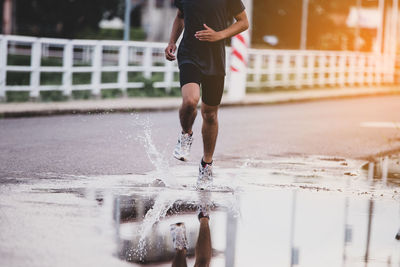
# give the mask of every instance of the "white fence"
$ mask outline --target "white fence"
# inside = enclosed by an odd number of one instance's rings
[[[248,77],[247,87],[253,87],[257,88],[268,87],[312,87],[319,86],[323,87],[328,86],[336,86],[373,85],[394,83],[395,71],[395,55],[365,53],[325,51],[277,50],[258,50],[252,49],[249,54]]]
[[[150,79],[158,72],[158,78],[152,85],[157,88],[164,88],[167,92],[173,87],[179,87],[177,63],[165,60],[164,55],[165,44],[161,43],[86,40],[73,40],[0,35],[0,98],[5,99],[7,91],[28,91],[32,98],[39,97],[40,91],[59,90],[66,96],[70,96],[73,90],[90,90],[92,95],[99,96],[102,89],[119,89],[123,92],[130,88],[141,88],[145,85],[138,77]],[[248,64],[248,87],[253,88],[295,87],[370,85],[386,83],[394,83],[395,67],[394,56],[365,53],[318,51],[278,50],[270,50],[250,49]],[[60,80],[51,85],[44,83],[42,78],[50,73],[58,76]],[[10,77],[16,73],[25,73],[27,78],[24,84],[13,81]],[[88,78],[84,81],[74,78],[80,74],[86,74]],[[113,73],[116,79],[105,80],[106,73]],[[227,54],[227,66],[229,66],[229,48]]]

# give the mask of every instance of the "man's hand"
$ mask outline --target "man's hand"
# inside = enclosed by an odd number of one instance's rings
[[[165,55],[167,60],[172,61],[176,59],[175,55],[174,54],[176,50],[176,45],[173,43],[169,43],[165,50]]]
[[[221,40],[224,38],[220,32],[217,32],[212,29],[205,24],[203,24],[205,30],[197,31],[195,35],[196,38],[201,41],[214,42]]]

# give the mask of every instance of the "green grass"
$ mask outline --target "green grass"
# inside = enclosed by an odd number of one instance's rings
[[[7,91],[6,94],[7,102],[25,102],[29,101],[30,97],[29,96],[29,91]]]
[[[127,97],[156,97],[181,96],[180,87],[170,89],[168,93],[165,88],[154,88],[152,84],[164,80],[164,73],[160,72],[153,72],[150,78],[145,78],[141,72],[128,72],[128,82],[139,82],[143,83],[143,88],[131,88],[127,89]],[[7,74],[6,84],[12,86],[22,86],[30,84],[30,72],[14,72],[8,71]],[[62,85],[62,78],[63,74],[59,72],[40,72],[40,85]],[[61,91],[54,90],[50,91],[40,91],[40,101],[65,101],[69,98],[65,96]],[[30,100],[29,91],[8,91],[6,94],[7,102],[25,102]],[[72,73],[72,85],[83,84],[91,85],[92,73]],[[30,56],[8,55],[8,65],[30,66]],[[101,83],[118,83],[118,72],[101,72]],[[120,89],[116,88],[114,89],[105,89],[101,90],[101,98],[116,98],[124,96]],[[88,99],[92,98],[91,90],[72,90],[71,99]],[[57,58],[41,58],[41,66],[62,66],[62,60]],[[174,73],[174,81],[179,80],[179,73]],[[78,63],[77,65],[81,66],[86,65]]]
[[[40,97],[41,101],[46,102],[50,102],[54,101],[55,102],[65,101],[69,98],[66,96],[64,96],[62,91],[50,90],[52,91],[40,91]]]
[[[70,93],[72,94],[72,99],[79,100],[87,100],[91,98],[91,90],[74,90]]]
[[[20,55],[14,55],[8,54],[7,57],[7,65],[20,66],[30,66],[31,64],[31,58],[30,56]]]
[[[62,83],[62,73],[53,73],[44,72],[40,73],[40,84],[43,85],[61,85]]]
[[[56,66],[61,67],[63,64],[63,60],[60,58],[53,57],[49,57],[47,58],[41,58],[41,66]]]
[[[101,83],[117,83],[118,81],[118,72],[102,72],[101,77]]]
[[[29,85],[30,83],[30,73],[28,72],[13,72],[9,71],[8,73],[7,71],[6,81],[6,85],[16,86],[17,85]]]
[[[72,83],[73,85],[80,84],[90,84],[91,82],[91,78],[92,74],[90,73],[73,73],[72,78]]]
[[[114,89],[102,89],[101,92],[101,98],[117,98],[122,97],[123,93],[121,89],[116,88]]]

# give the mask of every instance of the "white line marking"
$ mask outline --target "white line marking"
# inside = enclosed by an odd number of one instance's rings
[[[400,129],[400,122],[364,122],[360,123],[360,126],[363,127],[382,128],[396,128]]]

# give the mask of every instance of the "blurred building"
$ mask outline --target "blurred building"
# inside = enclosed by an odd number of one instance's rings
[[[169,39],[173,23],[176,13],[176,8],[174,5],[174,0],[131,0],[130,26],[136,28],[143,28],[146,34],[146,41],[167,42]],[[99,23],[100,28],[113,29],[123,29],[123,20],[118,17],[108,19],[104,19]],[[125,5],[125,0],[121,0],[121,5]]]
[[[173,22],[177,11],[173,0],[149,0],[145,2],[145,6],[142,10],[142,26],[147,34],[147,41],[157,41],[168,42],[171,31]]]

